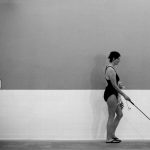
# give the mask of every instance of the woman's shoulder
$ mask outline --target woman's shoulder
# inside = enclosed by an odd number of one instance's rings
[[[112,76],[116,76],[117,73],[116,73],[115,69],[111,66],[107,66],[105,74],[106,74],[106,77]]]
[[[106,71],[111,72],[113,71],[116,72],[115,68],[112,66],[106,66]]]

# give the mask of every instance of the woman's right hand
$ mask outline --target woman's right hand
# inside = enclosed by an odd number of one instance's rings
[[[126,95],[124,95],[125,100],[130,101],[132,100]]]

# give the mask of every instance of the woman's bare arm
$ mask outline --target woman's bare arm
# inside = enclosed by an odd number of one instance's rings
[[[123,96],[125,97],[126,94],[123,92],[121,90],[117,84],[116,81],[116,71],[115,73],[114,69],[110,68],[107,69],[107,74],[113,86],[117,91],[119,93]]]

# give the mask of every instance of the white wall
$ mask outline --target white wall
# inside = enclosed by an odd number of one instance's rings
[[[105,139],[106,133],[107,109],[106,103],[104,101],[102,95],[104,90],[0,90],[0,139],[37,139],[60,140],[86,140]],[[128,104],[133,108],[129,111],[127,110],[126,103],[125,104],[124,112],[124,116],[118,128],[117,133],[118,136],[123,139],[150,139],[150,134],[149,129],[150,125],[150,121],[141,114],[137,109]],[[146,114],[150,116],[150,101],[149,103],[150,91],[148,90],[128,90],[130,91],[125,91],[132,99]]]

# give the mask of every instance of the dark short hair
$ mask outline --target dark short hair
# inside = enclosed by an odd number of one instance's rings
[[[121,56],[119,52],[115,51],[114,51],[110,52],[110,53],[108,57],[109,61],[112,62],[114,60],[112,59],[117,59]]]

